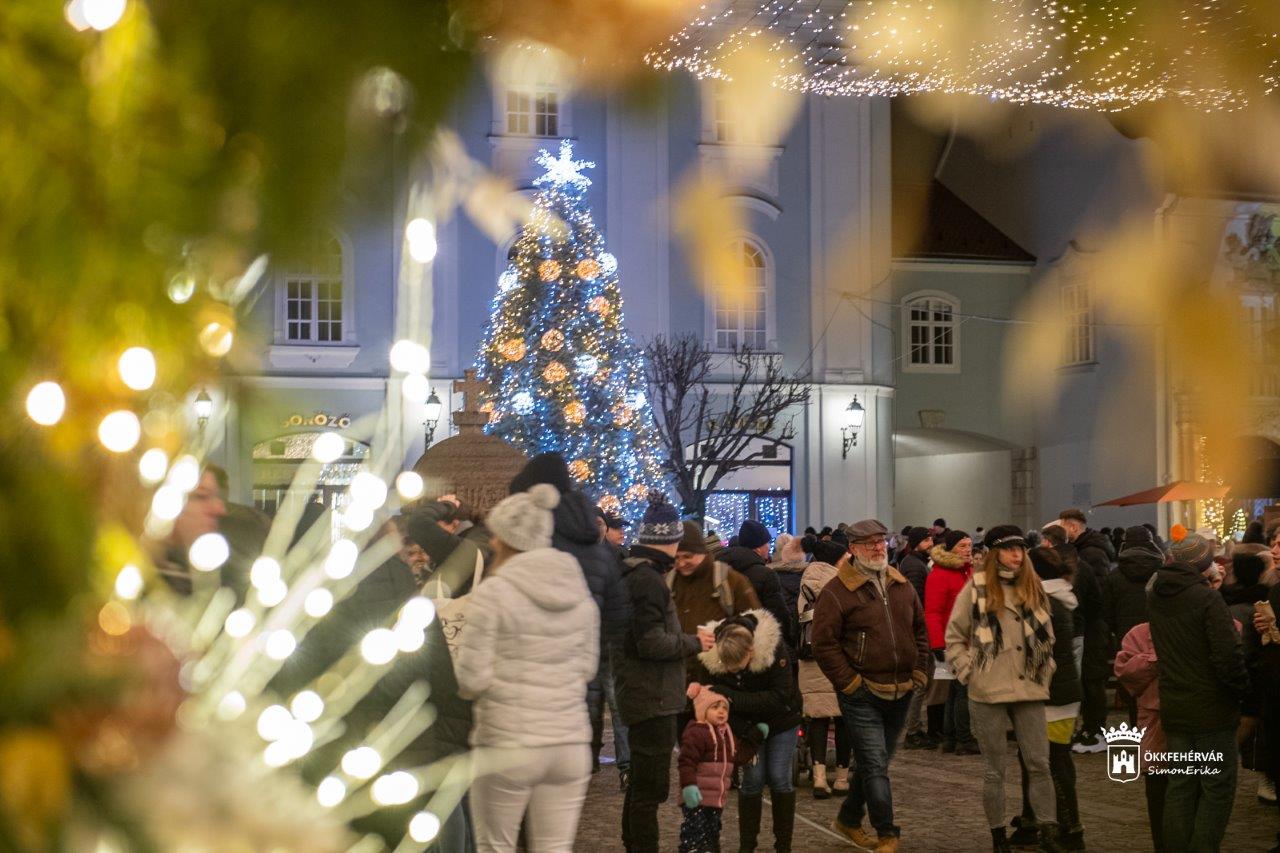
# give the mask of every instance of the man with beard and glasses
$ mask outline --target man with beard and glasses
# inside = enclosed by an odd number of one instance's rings
[[[913,690],[926,684],[928,668],[932,665],[924,613],[918,595],[905,577],[887,564],[887,529],[879,520],[867,519],[849,527],[850,558],[841,561],[835,578],[824,587],[815,604],[812,633],[813,656],[836,689],[842,718],[851,735],[856,766],[853,783],[832,828],[859,846],[877,853],[893,853],[898,849],[900,829],[894,822],[888,766],[904,726]],[[863,829],[862,820],[868,812],[874,836]]]

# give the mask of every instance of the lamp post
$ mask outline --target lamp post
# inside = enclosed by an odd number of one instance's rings
[[[198,427],[200,431],[204,430],[213,412],[213,401],[206,389],[202,388],[194,400],[194,411],[196,416]]]
[[[858,402],[857,395],[844,411],[844,424],[841,428],[843,438],[842,445],[842,459],[846,459],[850,448],[856,446],[858,434],[863,425],[865,417],[865,408]]]
[[[425,448],[430,446],[433,440],[435,431],[443,410],[443,403],[432,388],[430,394],[424,404]]]

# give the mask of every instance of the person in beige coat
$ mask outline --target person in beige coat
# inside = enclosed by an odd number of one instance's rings
[[[829,799],[833,790],[842,793],[849,791],[848,768],[851,750],[847,729],[840,722],[841,714],[834,688],[812,656],[810,638],[814,604],[823,587],[837,576],[836,564],[845,556],[845,549],[830,541],[822,541],[814,537],[805,537],[804,548],[814,556],[803,572],[797,604],[801,640],[799,657],[798,680],[803,704],[806,738],[813,765],[813,796],[818,799]],[[828,781],[826,771],[828,732],[834,726],[837,766],[832,785]]]
[[[1004,778],[1007,754],[1006,733],[1011,722],[1029,777],[1029,799],[1039,820],[1039,852],[1054,853],[1063,850],[1058,841],[1055,792],[1050,772],[1045,707],[1054,670],[1054,637],[1049,600],[1029,559],[1022,530],[1009,524],[992,528],[983,539],[987,550],[982,567],[967,581],[957,597],[945,632],[946,656],[960,682],[967,686],[972,729],[985,761],[983,801],[995,853],[1011,850],[1006,835]]]

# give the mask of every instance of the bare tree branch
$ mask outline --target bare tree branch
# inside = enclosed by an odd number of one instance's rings
[[[707,495],[731,472],[750,466],[764,455],[762,449],[751,450],[755,441],[774,442],[792,439],[794,412],[786,413],[810,400],[810,385],[799,376],[785,373],[779,355],[759,353],[744,345],[723,353],[711,352],[697,335],[687,334],[670,338],[656,337],[646,349],[647,376],[655,406],[657,430],[667,471],[671,474],[687,514],[703,515]],[[728,376],[721,380],[716,374],[718,366],[728,367]]]

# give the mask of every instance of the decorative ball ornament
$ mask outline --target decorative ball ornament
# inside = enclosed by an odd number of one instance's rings
[[[553,352],[558,351],[563,347],[565,339],[563,332],[558,329],[551,329],[544,334],[541,339],[541,345],[543,349]]]
[[[568,470],[571,476],[580,482],[585,480],[591,475],[591,469],[589,464],[583,459],[575,459],[568,466]]]
[[[609,514],[617,514],[621,509],[621,502],[615,495],[607,494],[602,496],[598,502],[598,506],[605,512]]]
[[[552,260],[545,260],[539,264],[538,270],[541,281],[550,282],[559,278],[561,270],[559,262]]]
[[[597,296],[588,301],[588,310],[603,317],[607,317],[610,311],[609,301],[603,296]]]
[[[558,361],[553,361],[547,365],[542,374],[544,380],[550,383],[557,383],[563,381],[568,375],[568,371],[562,363]]]
[[[507,268],[499,277],[498,281],[501,292],[508,292],[517,286],[519,282],[517,273],[513,269]]]
[[[618,263],[616,257],[610,253],[606,252],[600,254],[599,258],[600,268],[604,275],[611,275],[615,273],[618,267]]]
[[[586,407],[579,401],[575,400],[565,406],[564,413],[567,422],[576,425],[580,424],[585,420],[586,414]]]
[[[643,408],[647,401],[647,397],[642,389],[628,394],[626,399],[627,405],[634,409],[638,409]]]
[[[630,423],[635,416],[635,411],[624,404],[618,404],[612,407],[611,412],[615,426],[625,426]]]
[[[599,360],[594,356],[588,353],[578,355],[575,359],[575,367],[578,373],[586,377],[590,377],[596,374],[599,369]]]
[[[522,391],[516,393],[511,400],[512,411],[516,414],[522,416],[528,415],[533,411],[534,405],[534,399],[531,393],[527,391]]]
[[[629,501],[639,501],[644,499],[648,492],[649,487],[642,483],[636,483],[629,488],[626,494]]]
[[[580,279],[589,280],[595,279],[599,274],[601,270],[601,265],[594,259],[589,258],[579,261],[576,267],[576,274]]]
[[[521,360],[526,354],[526,345],[523,339],[519,338],[512,338],[504,341],[498,346],[498,350],[501,355],[509,361],[515,362]]]

